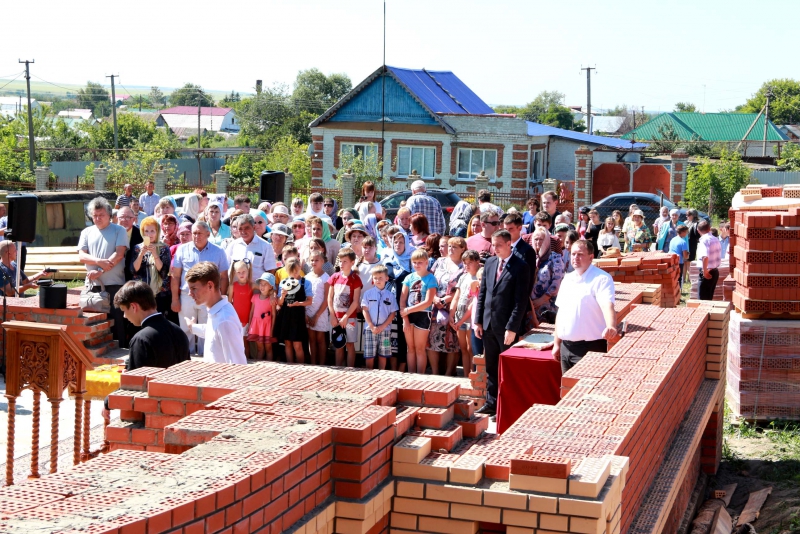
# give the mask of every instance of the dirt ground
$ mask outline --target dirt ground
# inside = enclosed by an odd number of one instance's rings
[[[729,424],[725,430],[725,443],[722,462],[718,474],[709,480],[709,491],[734,483],[739,484],[727,509],[734,521],[744,508],[750,492],[771,486],[773,490],[761,510],[759,517],[752,524],[758,534],[773,534],[800,533],[800,427],[794,426],[784,429],[759,429],[746,425],[739,427]]]

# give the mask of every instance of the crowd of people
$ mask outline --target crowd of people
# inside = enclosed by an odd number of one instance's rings
[[[724,247],[694,210],[689,210],[689,224],[678,223],[677,212],[664,211],[651,227],[635,204],[624,221],[618,211],[603,221],[595,210],[582,206],[574,223],[572,213],[558,211],[559,195],[550,191],[529,200],[525,213],[499,208],[486,190],[478,191],[475,204],[459,201],[447,222],[437,199],[427,194],[424,181],[412,183],[412,194],[390,221],[375,198],[374,184],[365,182],[358,205],[340,209],[335,200],[314,192],[306,204],[299,197],[290,204],[262,202],[256,209],[247,196],[238,196],[231,202],[200,190],[186,196],[180,211],[170,198],[159,199],[149,181],[139,199],[127,186],[116,202],[116,211],[101,197],[88,204],[94,225],[83,231],[79,245],[81,261],[87,265],[87,283],[97,292],[101,284],[119,306],[113,309],[114,338],[127,347],[151,316],[160,315],[186,335],[186,355],[197,354],[208,360],[232,363],[281,358],[290,363],[326,364],[330,346],[335,366],[356,366],[356,345],[362,350],[366,367],[424,373],[456,375],[458,365],[468,374],[475,354],[486,355],[491,412],[499,353],[540,322],[556,324],[561,333],[554,355],[568,369],[588,350],[597,350],[614,324],[606,316],[613,299],[613,282],[590,270],[594,282],[584,280],[592,259],[613,249],[631,251],[656,249],[676,253],[684,262],[697,260],[702,263],[701,298],[712,296]],[[575,339],[572,331],[577,318],[560,320],[565,304],[572,314],[581,313],[560,294],[565,280],[572,280],[568,293],[580,299],[582,283],[594,299],[599,295],[593,339]],[[161,334],[175,336],[159,319]],[[130,309],[153,311],[145,318]],[[142,300],[146,287],[153,299]]]

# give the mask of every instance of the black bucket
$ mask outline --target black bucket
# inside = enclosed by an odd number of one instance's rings
[[[62,309],[66,309],[67,305],[67,288],[66,284],[60,283],[53,283],[52,280],[42,280],[38,282],[39,288],[39,308]]]

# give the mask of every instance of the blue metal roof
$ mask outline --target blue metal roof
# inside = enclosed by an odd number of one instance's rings
[[[494,110],[484,102],[455,75],[449,71],[436,71],[408,69],[387,66],[388,70],[434,113],[477,114],[495,114]]]
[[[545,125],[529,121],[525,121],[527,122],[529,136],[554,136],[586,143],[612,147],[617,148],[644,148],[648,144],[640,143],[636,143],[632,144],[630,141],[617,138],[606,137],[568,130],[561,129],[553,126]]]

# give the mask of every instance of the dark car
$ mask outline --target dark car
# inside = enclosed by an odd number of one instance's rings
[[[444,210],[445,222],[449,227],[449,218],[455,206],[461,199],[453,190],[432,189],[428,189],[427,194],[437,200]],[[379,201],[385,213],[385,218],[390,221],[394,221],[398,210],[401,206],[401,202],[406,201],[413,193],[409,190],[405,190],[396,192]]]
[[[680,212],[679,221],[686,221],[687,208],[680,208],[675,204],[666,198],[662,201],[660,196],[655,194],[642,192],[628,192],[613,194],[593,204],[591,207],[597,210],[600,216],[601,221],[610,216],[614,210],[619,210],[622,214],[624,220],[628,215],[630,204],[637,204],[644,214],[645,223],[652,226],[655,219],[659,217],[660,207],[662,204],[670,209],[678,208]],[[711,222],[710,217],[705,213],[699,211],[699,216],[707,221]]]

